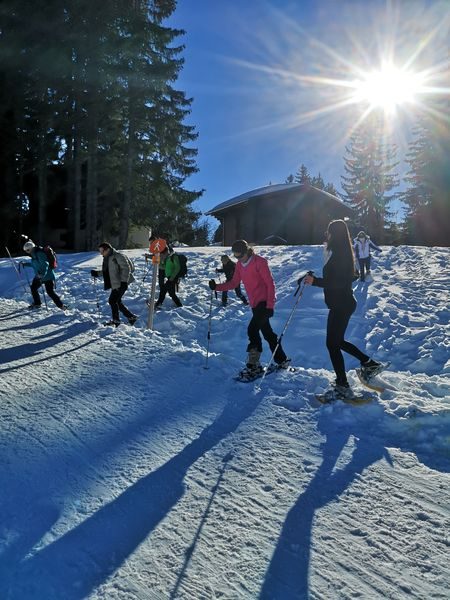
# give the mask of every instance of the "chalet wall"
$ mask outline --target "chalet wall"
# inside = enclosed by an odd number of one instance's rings
[[[224,228],[224,245],[230,245],[237,239],[245,238],[248,242],[261,244],[268,236],[277,236],[286,240],[288,244],[322,244],[324,237],[324,232],[329,222],[334,219],[350,217],[352,213],[351,209],[321,191],[314,188],[309,187],[304,189],[270,193],[251,198],[246,202],[232,206],[220,212]]]

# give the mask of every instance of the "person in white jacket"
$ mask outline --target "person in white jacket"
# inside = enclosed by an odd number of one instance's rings
[[[355,254],[359,264],[360,269],[360,280],[365,282],[365,277],[370,274],[371,258],[371,249],[382,253],[382,249],[372,242],[369,236],[364,231],[360,231],[354,241],[354,246]]]

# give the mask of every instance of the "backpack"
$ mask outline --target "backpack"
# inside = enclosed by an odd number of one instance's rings
[[[176,253],[177,258],[178,256],[180,266],[180,270],[177,276],[179,278],[185,278],[188,272],[187,265],[187,258],[185,255]],[[173,260],[172,256],[174,256],[174,254],[169,257]]]
[[[45,254],[47,262],[49,263],[49,268],[53,270],[57,268],[58,264],[57,257],[54,251],[50,246],[47,245],[43,247],[38,247],[37,249]]]

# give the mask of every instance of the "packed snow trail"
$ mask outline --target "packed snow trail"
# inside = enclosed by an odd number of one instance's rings
[[[186,306],[174,310],[169,298],[155,318],[155,332],[145,330],[148,281],[139,286],[145,264],[141,251],[128,251],[136,259],[138,283],[127,292],[126,304],[141,317],[136,326],[122,325],[116,330],[99,326],[94,291],[88,272],[100,262],[94,253],[61,256],[58,292],[72,308],[65,314],[52,307],[29,313],[25,308],[27,298],[7,261],[0,261],[0,346],[1,402],[0,597],[11,600],[151,599],[155,598],[200,599],[447,598],[450,593],[448,558],[450,437],[449,283],[448,248],[386,248],[374,261],[374,283],[355,286],[358,308],[350,323],[349,336],[382,360],[393,361],[385,380],[391,385],[375,403],[357,407],[336,404],[322,407],[312,397],[333,379],[324,342],[326,311],[320,289],[307,289],[283,341],[297,371],[268,376],[257,393],[254,384],[241,385],[232,380],[244,361],[249,312],[232,294],[226,310],[213,303],[209,369],[205,369],[210,292],[206,286],[224,249],[218,248],[188,249],[189,275],[179,294]],[[297,278],[310,268],[320,273],[321,249],[316,247],[260,248],[272,266],[279,293],[273,328],[280,333],[293,305]],[[106,292],[99,292],[102,321],[109,317]],[[351,384],[359,382],[354,371],[349,371]],[[346,358],[350,370],[358,365]]]

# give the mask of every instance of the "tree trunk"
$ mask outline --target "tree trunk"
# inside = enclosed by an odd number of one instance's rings
[[[46,211],[47,189],[47,170],[46,159],[42,149],[43,141],[41,144],[41,155],[38,164],[38,242],[45,245],[46,225]]]
[[[119,244],[119,248],[125,248],[127,243],[129,228],[130,210],[133,198],[133,169],[135,157],[135,125],[133,95],[133,91],[130,86],[129,95],[129,125],[127,147],[126,176],[125,181],[125,187],[121,206],[120,215]]]

